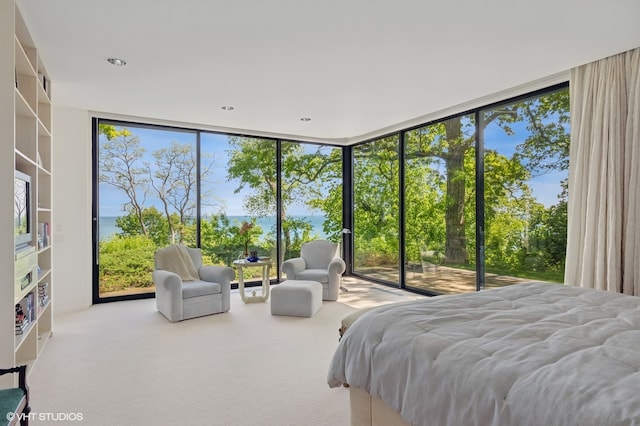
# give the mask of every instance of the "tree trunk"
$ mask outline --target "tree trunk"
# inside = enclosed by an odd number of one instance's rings
[[[132,204],[134,208],[138,222],[143,235],[148,238],[148,230],[143,217],[142,209],[138,204],[137,202],[132,202]]]
[[[469,259],[466,242],[464,208],[465,204],[465,194],[466,180],[464,168],[464,162],[465,152],[469,147],[462,137],[460,118],[455,118],[445,122],[446,136],[449,147],[445,160],[446,174],[446,186],[447,194],[445,215],[446,227],[445,256],[444,262],[451,263],[468,263]]]

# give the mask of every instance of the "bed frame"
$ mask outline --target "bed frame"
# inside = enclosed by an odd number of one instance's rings
[[[371,395],[364,390],[344,384],[344,386],[349,388],[350,402],[350,414],[352,426],[409,426],[409,424],[392,408],[379,398]],[[373,308],[364,308],[355,312],[342,319],[339,331],[339,342],[348,328],[361,316]]]
[[[361,389],[353,387],[349,387],[351,424],[353,426],[410,426],[398,413],[379,398],[371,395],[365,391]]]

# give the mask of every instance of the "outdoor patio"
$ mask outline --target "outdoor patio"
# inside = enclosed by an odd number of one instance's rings
[[[476,287],[476,276],[475,271],[454,268],[441,265],[423,268],[420,264],[408,264],[406,270],[406,283],[408,287],[424,290],[439,294],[447,294],[471,292],[475,291]],[[399,275],[399,269],[391,267],[368,267],[357,269],[358,274],[377,279],[397,283]],[[486,288],[495,288],[533,280],[530,279],[487,273],[485,277]]]

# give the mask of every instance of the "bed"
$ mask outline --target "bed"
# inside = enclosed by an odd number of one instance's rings
[[[526,283],[469,294],[444,296],[378,307],[366,313],[352,324],[342,338],[331,361],[327,380],[330,387],[350,385],[352,424],[477,425],[619,425],[640,424],[640,298],[602,291],[545,283]]]

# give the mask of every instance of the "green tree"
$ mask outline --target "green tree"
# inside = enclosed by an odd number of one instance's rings
[[[181,219],[178,214],[174,212],[169,214],[169,219],[155,207],[144,208],[142,212],[142,220],[147,231],[146,237],[152,240],[156,246],[161,247],[165,246],[170,239],[172,230],[181,229],[181,235],[193,235],[195,232],[195,223],[191,222],[182,224]],[[143,235],[136,216],[132,211],[129,214],[116,218],[116,224],[122,231],[120,236],[132,236]]]
[[[168,244],[184,243],[182,236],[189,221],[193,217],[196,207],[197,161],[194,150],[190,145],[173,142],[170,147],[157,149],[152,153],[154,160],[154,168],[147,164],[147,169],[150,175],[149,180],[150,184],[162,205],[168,228]],[[177,221],[171,219],[175,215],[179,217]]]
[[[515,152],[510,161],[518,166],[518,174],[513,179],[529,180],[551,172],[566,172],[569,164],[569,120],[569,89],[562,89],[557,91],[527,99],[514,105],[515,115],[501,116],[498,123],[507,135],[515,134],[512,126],[517,122],[526,124],[528,137],[516,146]],[[519,262],[516,266],[516,256],[512,255],[513,262],[509,265],[514,272],[525,270],[529,271],[550,272],[555,275],[544,275],[545,279],[562,280],[566,250],[566,238],[567,220],[566,213],[567,191],[567,183],[566,178],[559,183],[563,189],[556,204],[547,208],[532,198],[529,188],[525,185],[519,188],[513,187],[508,190],[512,201],[506,205],[514,206],[512,216],[520,218],[523,230],[519,233],[514,231],[511,233],[514,246],[519,242]]]
[[[106,137],[100,145],[100,152],[99,181],[113,186],[118,189],[127,197],[128,201],[123,207],[124,211],[133,212],[138,222],[142,234],[146,236],[147,232],[142,215],[148,188],[147,170],[140,164],[145,151],[140,145],[140,139],[132,134],[127,128],[119,129],[112,125],[101,124],[98,131]]]
[[[304,154],[301,144],[293,143],[281,143],[281,167],[282,173],[280,190],[281,198],[280,208],[277,212],[283,224],[283,254],[291,250],[310,234],[304,230],[310,230],[310,225],[291,219],[287,212],[290,206],[295,203],[301,203],[313,207],[327,205],[317,200],[323,196],[311,183],[336,179],[340,174],[341,157],[335,149],[330,154],[325,155],[321,146],[313,153]],[[240,137],[230,137],[229,162],[227,172],[228,180],[236,179],[238,183],[236,194],[246,187],[253,191],[243,201],[246,210],[256,216],[268,216],[276,212],[276,206],[278,178],[276,168],[276,146],[275,141]],[[336,197],[334,185],[332,197]]]
[[[475,182],[473,175],[473,168],[469,170],[469,165],[473,166],[476,161],[469,161],[475,147],[475,139],[476,123],[472,116],[456,116],[447,120],[430,125],[408,133],[406,139],[407,147],[407,159],[422,158],[430,158],[443,165],[443,176],[445,181],[444,200],[445,234],[444,261],[463,265],[469,262],[469,256],[467,240],[469,229],[467,222],[468,182]],[[488,119],[495,120],[497,115]]]
[[[466,165],[469,152],[474,149],[476,124],[472,117],[459,116],[428,126],[418,131],[408,132],[407,144],[414,147],[407,154],[408,159],[421,157],[436,158],[444,162],[446,183],[445,224],[446,229],[445,254],[447,261],[454,263],[467,263],[469,259],[467,239],[469,228],[465,225],[469,217],[466,205],[470,202],[467,182],[473,175]],[[568,90],[562,90],[529,99],[506,107],[493,109],[483,112],[479,131],[483,131],[486,125],[495,121],[507,134],[513,134],[512,124],[525,120],[530,136],[517,147],[517,153],[511,160],[519,164],[533,176],[553,170],[565,170],[568,164],[568,154],[569,138],[566,128],[569,120],[569,97]],[[504,181],[514,183],[513,176],[507,175]],[[490,189],[494,186],[485,184],[485,189]]]
[[[175,243],[195,244],[195,231],[194,224],[196,201],[197,170],[198,166],[195,151],[191,144],[181,144],[174,141],[169,147],[160,148],[152,152],[153,164],[144,159],[146,151],[141,145],[140,137],[136,136],[127,128],[119,128],[110,124],[99,124],[99,133],[104,136],[100,146],[100,182],[111,185],[120,190],[129,200],[123,207],[128,216],[135,218],[141,234],[147,236],[151,235],[146,223],[159,211],[155,208],[145,213],[147,200],[153,194],[162,207],[165,232],[157,225],[152,239],[156,240],[161,235],[166,238],[163,245]],[[205,179],[209,173],[213,163],[204,156],[200,169],[200,176]],[[135,236],[132,227],[131,217],[120,221],[127,228],[125,233]],[[206,199],[208,192],[201,194],[201,198]]]
[[[420,257],[420,251],[425,250],[444,254],[445,228],[445,178],[438,172],[439,167],[437,160],[432,158],[418,158],[407,161],[405,172],[405,252],[408,260],[416,262]],[[408,152],[413,148],[411,146],[407,146]]]
[[[356,257],[354,263],[361,266],[377,264],[397,264],[399,249],[399,236],[398,232],[399,222],[399,167],[398,154],[399,142],[397,136],[391,136],[368,143],[356,146],[353,153],[354,161],[354,249]]]
[[[237,240],[238,226],[234,226],[224,212],[219,214],[206,216],[201,218],[200,234],[201,240],[201,249],[203,254],[203,258],[208,258],[212,264],[229,265],[238,258],[238,255],[242,250]]]

